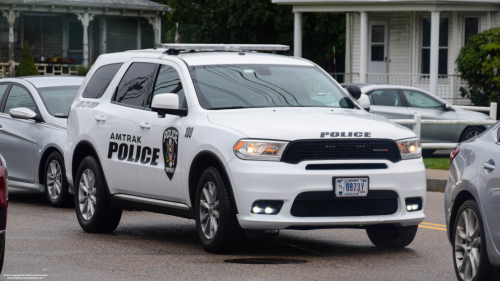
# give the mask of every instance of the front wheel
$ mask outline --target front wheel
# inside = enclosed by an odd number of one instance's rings
[[[195,214],[196,226],[202,245],[207,252],[214,253],[223,253],[237,251],[241,246],[245,238],[245,234],[238,222],[236,217],[236,213],[231,202],[225,185],[217,169],[213,167],[209,167],[203,173],[198,184],[195,206]]]
[[[470,139],[480,134],[484,131],[484,129],[480,127],[469,127],[464,130],[464,131],[459,142],[462,142]]]
[[[379,225],[377,226],[371,226],[366,229],[368,236],[371,241],[375,246],[383,248],[403,248],[411,244],[415,237],[418,229],[417,225],[414,226],[398,227],[391,225]]]
[[[481,215],[477,203],[472,200],[468,200],[461,206],[459,210],[453,226],[452,243],[454,245],[453,256],[456,275],[459,281],[472,280],[492,280],[493,268],[489,261],[484,235],[484,229]]]
[[[45,171],[46,197],[54,207],[63,207],[72,205],[72,200],[71,196],[68,191],[68,185],[67,183],[63,157],[60,153],[56,152],[52,152],[47,159],[45,166]]]
[[[82,161],[77,172],[75,183],[75,208],[77,217],[80,225],[83,230],[90,233],[110,233],[116,229],[121,219],[122,210],[111,207],[107,197],[105,181],[99,165],[93,156],[87,156]]]

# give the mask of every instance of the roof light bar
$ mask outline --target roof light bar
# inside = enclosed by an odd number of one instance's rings
[[[196,51],[287,51],[291,48],[289,46],[283,45],[245,44],[158,44],[156,48],[163,48],[174,51],[189,51],[193,50]]]

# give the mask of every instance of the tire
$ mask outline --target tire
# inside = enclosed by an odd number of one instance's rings
[[[50,203],[55,207],[65,207],[73,205],[73,199],[69,192],[64,163],[64,160],[61,154],[57,152],[52,152],[47,159],[45,164],[44,175],[44,182],[46,186],[46,190],[45,194]]]
[[[217,169],[213,167],[209,167],[203,173],[199,181],[196,194],[195,211],[196,228],[202,245],[205,250],[210,253],[225,253],[238,251],[241,247],[245,238],[245,233],[238,223],[236,216],[236,211],[228,195],[227,188]],[[211,222],[216,222],[213,228]]]
[[[456,275],[459,281],[470,280],[478,281],[479,280],[493,280],[493,268],[489,260],[487,253],[487,249],[484,237],[484,228],[481,214],[478,206],[476,202],[472,200],[468,200],[462,204],[458,212],[455,220],[453,224],[452,242],[453,248],[453,261]],[[465,250],[469,253],[476,253],[472,255],[467,255],[467,257],[475,256],[479,258],[478,266],[476,271],[476,275],[468,279],[468,273],[472,273],[472,270],[469,271],[471,263],[471,259],[469,258],[464,259],[464,254]],[[465,225],[465,217],[467,217],[470,222],[471,218],[475,217],[475,225],[465,229],[465,233],[461,232],[462,235],[457,232],[458,228],[463,229]],[[466,249],[459,245],[465,245],[470,251]],[[468,232],[474,229],[480,232]],[[463,234],[466,239],[465,240],[462,236]]]
[[[463,132],[459,141],[460,142],[462,142],[470,139],[480,134],[484,131],[484,128],[478,127],[467,127]]]
[[[5,231],[4,234],[0,235],[0,273],[2,272],[3,268],[5,252]]]
[[[74,201],[76,213],[80,226],[85,232],[94,233],[109,233],[114,231],[117,227],[121,218],[122,210],[111,207],[107,196],[106,187],[103,174],[97,161],[91,156],[87,156],[81,162],[76,175],[75,186],[75,192]]]
[[[411,244],[415,237],[418,229],[417,225],[414,226],[398,227],[391,225],[379,225],[368,227],[366,230],[369,238],[374,245],[381,248],[403,248]]]

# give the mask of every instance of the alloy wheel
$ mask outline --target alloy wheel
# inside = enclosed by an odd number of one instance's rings
[[[455,234],[455,264],[461,277],[465,281],[473,280],[477,273],[480,262],[480,258],[481,236],[479,222],[477,217],[473,210],[469,208],[465,208],[461,214],[456,227]]]
[[[219,201],[217,191],[215,184],[211,182],[207,182],[203,187],[201,196],[200,201],[200,220],[201,226],[203,233],[207,239],[213,239],[217,232],[219,220]]]
[[[478,131],[472,131],[470,132],[466,135],[465,140],[468,140],[480,134],[480,132]]]
[[[49,164],[49,166],[47,170],[47,187],[50,198],[54,200],[57,200],[61,192],[62,180],[62,171],[59,162],[55,160],[52,160]]]
[[[84,170],[80,179],[79,186],[79,206],[82,216],[86,220],[90,220],[93,216],[95,211],[96,199],[95,177],[94,173],[89,169]]]

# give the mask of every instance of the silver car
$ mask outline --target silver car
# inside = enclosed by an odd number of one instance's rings
[[[362,93],[368,96],[370,100],[370,111],[378,115],[391,119],[412,119],[414,114],[420,114],[422,119],[445,120],[492,120],[487,114],[465,110],[452,105],[438,97],[426,91],[414,87],[391,85],[385,85],[355,84],[361,88]],[[421,141],[429,143],[455,143],[467,140],[483,132],[487,128],[483,126],[451,125],[422,125],[421,132]],[[341,84],[344,86],[351,84]]]
[[[500,168],[495,167],[500,164],[500,122],[497,122],[480,135],[470,140],[459,144],[452,152],[450,156],[451,168],[445,192],[445,213],[449,239],[452,245],[453,257],[456,274],[459,280],[500,280],[498,276],[496,278],[492,277],[492,265],[500,266],[500,221],[499,217],[500,211]]]
[[[42,76],[17,78],[0,79],[0,152],[9,164],[9,172],[8,176],[9,186],[45,192],[52,205],[58,207],[71,204],[72,198],[68,191],[63,155],[63,151],[66,141],[66,134],[67,118],[73,99],[84,79],[83,77]]]

